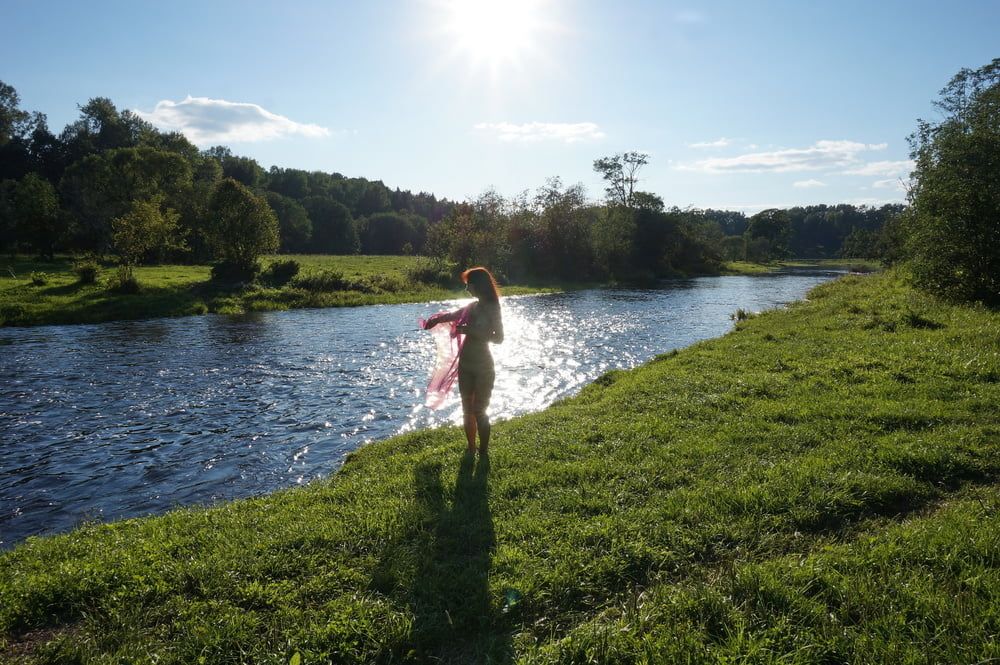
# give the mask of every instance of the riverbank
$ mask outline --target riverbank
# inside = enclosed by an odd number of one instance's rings
[[[909,289],[897,274],[850,276],[813,290],[808,301],[741,321],[731,334],[659,358],[636,370],[611,372],[574,397],[541,412],[495,425],[490,461],[462,457],[462,435],[454,428],[419,432],[368,445],[330,480],[256,499],[82,529],[62,536],[30,540],[0,557],[0,654],[35,662],[106,659],[186,663],[240,661],[287,663],[298,653],[302,662],[444,661],[553,662],[776,660],[792,662],[977,662],[999,657],[1000,459],[995,446],[1000,429],[1000,314],[943,305]]]
[[[67,257],[46,263],[24,258],[0,260],[0,325],[15,326],[90,323],[119,320],[187,316],[209,313],[240,314],[245,312],[434,301],[465,297],[464,290],[411,280],[409,273],[427,259],[404,256],[358,256],[293,255],[269,257],[262,262],[265,267],[276,261],[292,259],[300,264],[302,277],[321,276],[313,281],[292,282],[283,286],[218,284],[210,279],[210,265],[169,265],[136,267],[135,274],[143,289],[137,294],[116,293],[108,288],[107,281],[115,273],[113,264],[105,265],[95,284],[81,284],[73,272],[73,260]],[[559,289],[550,286],[517,284],[504,287],[504,293],[510,295],[549,292]],[[341,278],[329,279],[332,272]]]
[[[240,314],[245,312],[436,301],[465,297],[464,290],[412,280],[410,274],[427,259],[404,256],[356,256],[291,255],[270,257],[263,262],[265,266],[280,260],[293,259],[301,265],[301,276],[339,274],[343,278],[293,282],[282,286],[253,285],[237,286],[219,284],[210,280],[210,266],[184,265],[141,266],[134,270],[143,290],[135,294],[117,293],[109,289],[107,282],[115,272],[112,264],[105,265],[94,284],[81,284],[73,270],[73,260],[67,256],[48,263],[26,258],[0,259],[0,326],[28,326],[54,324],[96,323],[105,321],[198,315],[208,313]],[[520,295],[600,286],[595,284],[504,284],[504,295]],[[779,271],[784,264],[765,265],[742,262],[726,263],[721,272],[728,275],[755,275]],[[859,263],[822,261],[808,264],[823,267],[842,267]]]

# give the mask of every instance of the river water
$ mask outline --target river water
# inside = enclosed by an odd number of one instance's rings
[[[262,313],[237,317],[217,315],[85,325],[0,330],[0,550],[31,535],[65,531],[86,520],[106,520],[162,512],[172,507],[256,495],[331,474],[341,465],[345,455],[366,442],[402,432],[462,421],[457,393],[437,412],[422,406],[434,350],[430,334],[416,329],[417,318],[467,302],[448,302]],[[535,411],[573,393],[610,369],[635,367],[656,355],[725,333],[733,326],[729,316],[738,308],[755,311],[786,305],[838,272],[799,271],[787,274],[753,277],[723,276],[671,281],[653,290],[606,289],[506,298],[501,301],[507,342],[494,348],[497,382],[490,411],[495,420]]]

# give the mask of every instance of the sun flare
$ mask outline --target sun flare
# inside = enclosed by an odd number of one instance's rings
[[[447,16],[444,27],[459,53],[476,61],[495,67],[508,62],[515,63],[523,59],[527,53],[537,47],[536,41],[541,23],[541,0],[452,0],[447,5]]]

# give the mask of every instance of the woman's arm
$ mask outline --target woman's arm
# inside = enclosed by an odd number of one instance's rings
[[[449,322],[458,319],[463,310],[459,309],[451,312],[444,312],[432,315],[424,323],[424,328],[429,329],[440,323]]]
[[[495,320],[490,341],[496,344],[504,343],[504,333],[502,317],[498,307],[496,313]]]

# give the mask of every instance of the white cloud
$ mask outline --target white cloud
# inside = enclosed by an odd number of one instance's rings
[[[159,102],[152,112],[134,111],[141,117],[161,129],[167,131],[179,131],[194,143],[201,145],[234,142],[254,142],[294,135],[316,138],[330,136],[330,130],[314,124],[303,124],[270,112],[256,104],[189,96],[181,102],[165,100]]]
[[[826,183],[820,181],[815,179],[809,179],[807,180],[797,181],[793,183],[793,187],[800,188],[806,188],[827,187]]]
[[[601,139],[606,135],[600,130],[597,124],[591,122],[573,123],[552,123],[534,122],[519,124],[504,122],[497,123],[479,123],[474,126],[475,129],[492,133],[502,142],[525,142],[558,141],[569,143]]]
[[[806,148],[796,148],[784,149],[767,152],[755,152],[732,157],[706,159],[679,166],[680,169],[713,173],[751,172],[789,172],[851,167],[861,161],[860,154],[869,151],[883,150],[887,147],[887,143],[867,144],[844,140],[821,140]]]
[[[701,149],[704,148],[717,148],[726,147],[732,144],[732,140],[725,137],[721,137],[714,141],[690,143],[689,142],[688,147]]]
[[[909,175],[916,164],[911,160],[902,160],[900,161],[883,161],[871,162],[842,172],[846,175],[881,176],[890,178]]]

